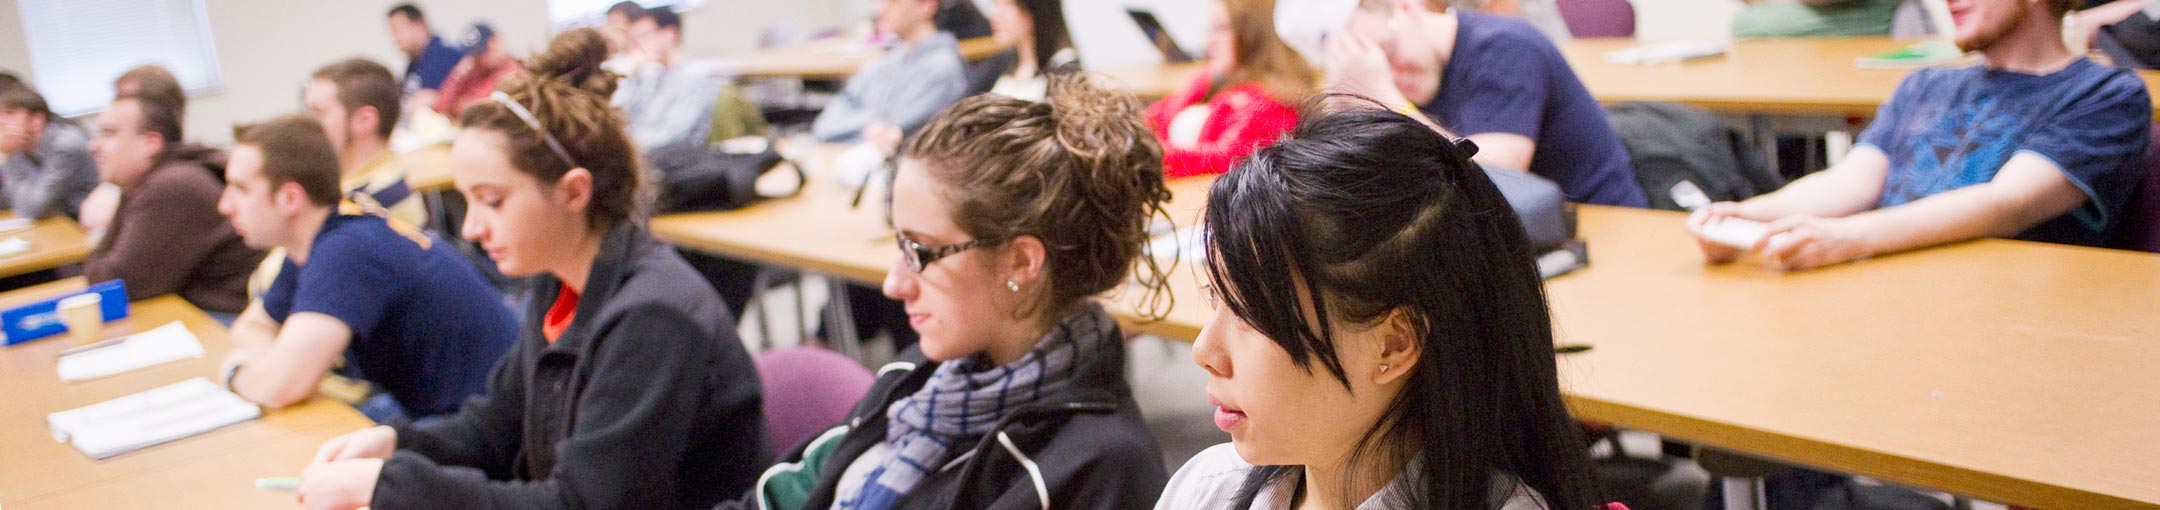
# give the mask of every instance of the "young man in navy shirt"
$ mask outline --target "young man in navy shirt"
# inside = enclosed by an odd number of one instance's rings
[[[1358,0],[1345,33],[1330,39],[1327,72],[1328,88],[1367,96],[1407,111],[1414,106],[1448,130],[1473,140],[1481,149],[1474,159],[1482,165],[1526,171],[1557,183],[1571,202],[1640,207],[1648,206],[1645,194],[1637,181],[1627,153],[1596,100],[1592,98],[1553,43],[1535,27],[1518,18],[1459,9],[1432,12],[1424,0]]]
[[[218,206],[249,246],[287,250],[286,264],[260,300],[248,307],[233,325],[230,333],[235,349],[225,362],[224,381],[238,395],[268,407],[284,407],[307,399],[341,355],[359,375],[384,392],[360,407],[363,413],[379,422],[394,423],[452,413],[466,397],[482,392],[488,372],[515,339],[517,323],[486,280],[451,245],[340,202],[340,163],[321,125],[309,117],[295,115],[274,119],[239,133],[227,167],[227,184]]]
[[[410,60],[403,75],[403,92],[408,95],[423,91],[439,90],[445,80],[463,56],[463,52],[443,42],[441,38],[434,34],[423,13],[413,4],[408,3],[395,6],[386,14],[393,41]]]
[[[2092,246],[2102,244],[2120,225],[2129,196],[2142,174],[2153,109],[2144,84],[2134,72],[2093,62],[2065,47],[2061,19],[2078,0],[1964,0],[1950,3],[1960,49],[1981,54],[1985,63],[1915,71],[1902,82],[1848,156],[1832,167],[1794,182],[1777,192],[1738,203],[1715,203],[1690,218],[1689,228],[1700,237],[1710,223],[1733,217],[1769,223],[1767,233],[1754,246],[1769,264],[1786,269],[1803,269],[1976,238],[1998,237]],[[1700,243],[1709,262],[1733,261],[1742,251],[1705,240]]]

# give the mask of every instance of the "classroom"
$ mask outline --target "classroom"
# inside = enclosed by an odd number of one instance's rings
[[[374,0],[0,0],[0,453],[0,509],[697,509],[2160,510],[2160,172],[2160,0]]]

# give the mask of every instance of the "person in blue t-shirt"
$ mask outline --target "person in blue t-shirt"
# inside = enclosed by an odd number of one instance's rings
[[[1958,47],[1983,55],[1985,64],[1920,70],[1905,78],[1849,155],[1833,167],[1796,181],[1777,192],[1738,203],[1716,203],[1696,212],[1687,225],[1699,238],[1710,223],[1733,217],[1770,223],[1766,235],[1754,246],[1769,264],[1787,269],[1803,269],[1982,237],[1999,237],[2090,246],[2103,244],[2116,228],[2145,163],[2153,107],[2144,84],[2134,72],[2093,62],[2065,47],[2061,19],[2077,0],[1971,0],[1953,8]],[[1712,263],[1734,260],[1743,251],[1704,240],[1700,244]]]
[[[227,182],[218,207],[251,248],[284,247],[288,255],[283,269],[259,301],[245,309],[229,332],[235,348],[225,362],[224,381],[236,394],[268,407],[283,407],[307,399],[341,354],[353,370],[389,396],[362,405],[362,412],[378,422],[395,423],[452,413],[468,397],[483,392],[489,371],[515,339],[517,323],[484,277],[451,246],[375,212],[361,215],[357,206],[340,206],[339,160],[319,122],[301,115],[276,118],[240,132],[226,168]]]
[[[1524,170],[1557,183],[1571,202],[1647,207],[1646,195],[1636,179],[1627,152],[1606,117],[1605,112],[1574,73],[1555,45],[1534,27],[1521,19],[1460,9],[1430,11],[1423,0],[1360,0],[1343,35],[1329,39],[1328,89],[1368,96],[1408,112],[1412,105],[1444,127],[1475,142],[1480,149],[1474,160],[1486,166]]]
[[[393,41],[409,60],[402,79],[404,93],[409,95],[423,91],[439,90],[442,84],[463,56],[464,52],[447,44],[433,32],[421,10],[411,3],[395,5],[387,14],[388,23]]]

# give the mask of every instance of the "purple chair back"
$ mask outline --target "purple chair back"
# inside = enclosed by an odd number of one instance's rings
[[[852,358],[824,349],[803,347],[765,352],[756,356],[755,361],[764,393],[763,408],[771,446],[776,459],[782,458],[794,448],[844,420],[854,405],[865,396],[874,381],[874,375]]]
[[[1636,29],[1636,12],[1629,0],[1557,0],[1557,7],[1571,34],[1578,38],[1633,37]]]

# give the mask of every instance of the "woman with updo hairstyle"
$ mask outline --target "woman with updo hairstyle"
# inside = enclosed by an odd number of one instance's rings
[[[461,230],[509,276],[535,276],[535,289],[518,342],[493,370],[486,391],[443,420],[408,428],[372,427],[327,441],[301,477],[300,500],[310,509],[376,508],[667,509],[706,508],[751,486],[767,458],[758,379],[730,316],[711,287],[670,249],[648,237],[640,215],[641,173],[621,117],[608,103],[616,78],[600,68],[608,47],[597,30],[579,29],[563,33],[527,64],[531,74],[506,83],[488,99],[465,109],[451,153],[455,184],[471,203]]]
[[[1141,105],[1129,95],[1105,91],[1082,73],[1055,73],[1043,103],[987,94],[963,100],[937,116],[906,146],[891,184],[891,221],[898,249],[882,291],[902,304],[921,341],[886,368],[850,416],[768,471],[751,494],[723,508],[818,510],[1144,508],[1154,500],[1166,478],[1160,455],[1126,383],[1122,332],[1096,296],[1123,285],[1139,266],[1138,287],[1121,291],[1159,318],[1166,290],[1162,269],[1144,252],[1148,225],[1169,195],[1162,182],[1159,149],[1140,117]]]

